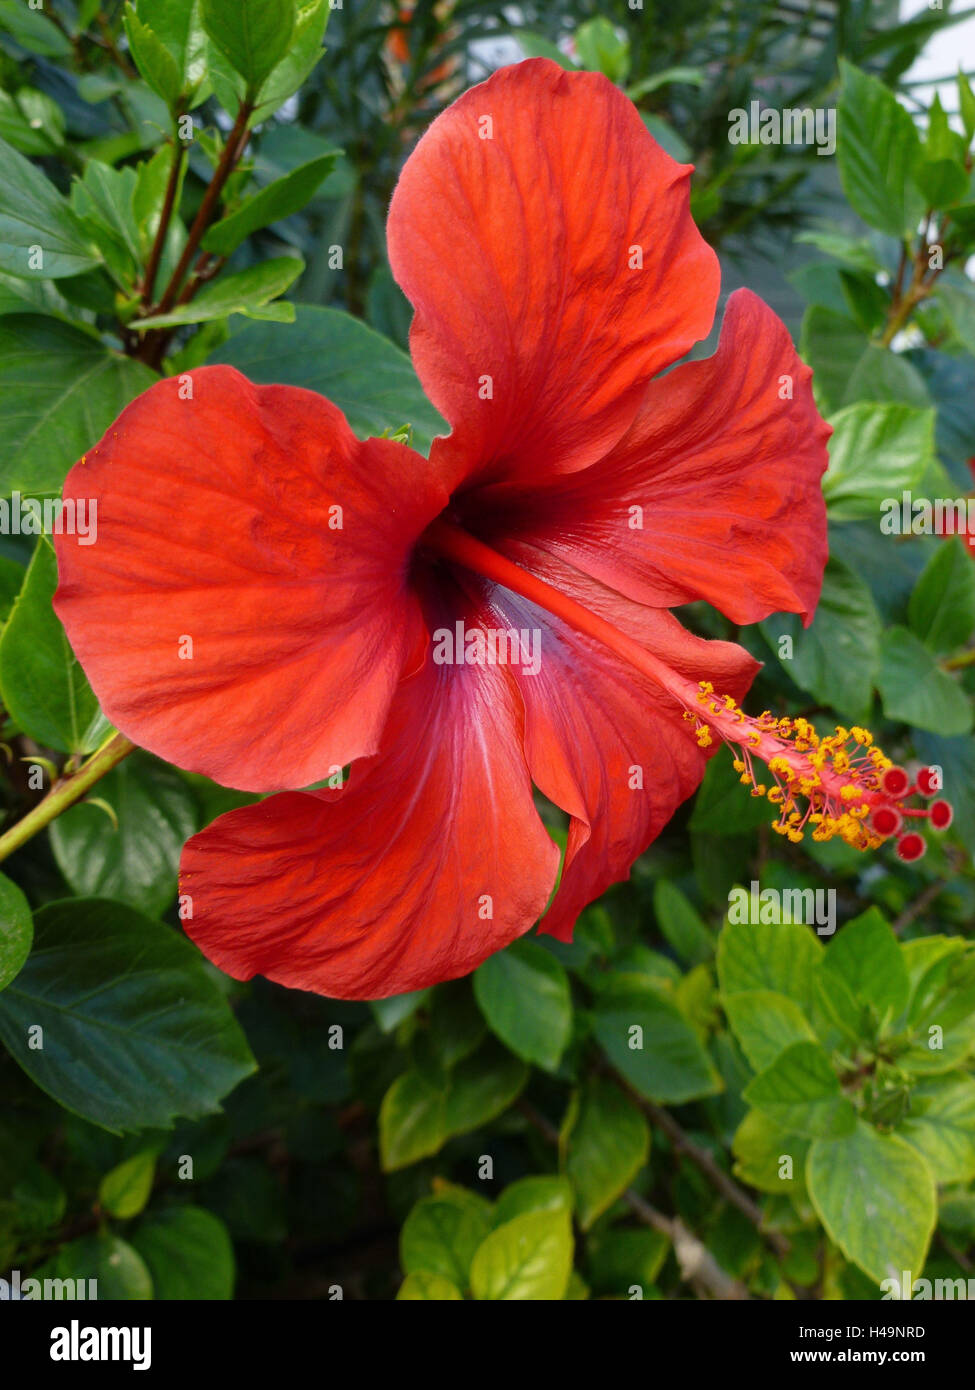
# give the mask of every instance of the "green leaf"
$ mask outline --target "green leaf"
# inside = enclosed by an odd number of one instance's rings
[[[652,988],[632,985],[624,980],[599,995],[594,1016],[594,1031],[599,1042],[616,1068],[643,1096],[666,1103],[678,1103],[718,1092],[721,1088],[721,1081],[695,1030],[673,1002]]]
[[[572,1032],[572,1004],[568,976],[556,957],[536,941],[521,939],[487,959],[473,975],[474,992],[479,1006],[493,1032],[518,1056],[551,1071],[557,1067]]]
[[[814,1206],[832,1241],[876,1283],[888,1278],[900,1279],[904,1269],[917,1276],[923,1268],[936,1217],[936,1189],[929,1166],[904,1140],[894,1135],[882,1135],[860,1120],[852,1134],[836,1141],[816,1140],[810,1148],[806,1170],[807,1187]]]
[[[946,311],[949,319],[963,345],[968,352],[975,354],[975,286],[960,276],[954,279],[939,280],[937,294]]]
[[[895,625],[883,637],[880,668],[877,684],[881,694],[885,716],[899,721],[946,736],[966,734],[971,730],[973,721],[972,703],[956,680],[938,666],[932,652],[907,629]]]
[[[844,408],[831,421],[834,432],[829,444],[830,466],[823,480],[823,490],[831,520],[875,520],[882,500],[917,487],[934,457],[935,410],[889,403],[882,404],[861,402]]]
[[[5,316],[0,351],[0,426],[4,443],[0,474],[0,494],[7,495],[16,490],[32,496],[60,494],[68,469],[98,441],[128,403],[158,379],[148,367],[106,349],[96,338],[57,320],[30,314]]]
[[[443,1118],[445,1138],[478,1128],[502,1113],[516,1098],[528,1080],[528,1071],[523,1062],[489,1039],[477,1052],[463,1060],[451,1071],[445,1097]]]
[[[99,1184],[99,1202],[109,1214],[119,1219],[129,1219],[139,1214],[145,1206],[151,1193],[155,1174],[156,1156],[154,1150],[145,1150],[122,1162],[104,1176]]]
[[[810,974],[823,956],[823,948],[817,937],[806,927],[797,923],[727,923],[719,935],[717,959],[719,986],[725,999],[741,991],[767,990],[788,996],[805,1009],[810,1004]]]
[[[752,1067],[758,1072],[771,1065],[785,1049],[794,1043],[804,1041],[816,1041],[813,1031],[800,1006],[787,996],[767,990],[747,990],[729,995],[722,1003],[734,1033]]]
[[[711,758],[696,798],[689,824],[692,831],[721,836],[734,836],[763,824],[769,824],[775,815],[774,808],[761,797],[751,797],[747,788],[743,788],[728,756]]]
[[[932,404],[923,378],[916,368],[901,355],[870,341],[862,328],[844,312],[813,303],[804,315],[801,333],[801,354],[813,369],[813,393],[820,411],[827,415],[859,401],[889,402],[923,408]]]
[[[21,0],[0,0],[0,30],[8,33],[30,53],[60,59],[71,58],[72,50],[70,40],[42,10],[32,8]]]
[[[451,1281],[440,1275],[421,1271],[407,1276],[397,1294],[397,1301],[409,1300],[416,1301],[463,1301],[463,1295]]]
[[[254,231],[284,219],[301,210],[311,199],[321,183],[334,166],[339,152],[334,151],[311,160],[269,184],[244,202],[239,208],[212,226],[203,238],[203,249],[227,257]]]
[[[243,325],[208,360],[229,363],[259,384],[279,383],[305,387],[324,395],[344,412],[353,431],[362,438],[381,435],[384,429],[409,421],[414,427],[414,447],[426,452],[433,437],[447,428],[425,397],[408,356],[359,320],[338,310],[300,305],[293,332],[267,323]]]
[[[524,1214],[501,1226],[487,1236],[474,1255],[470,1275],[472,1293],[477,1300],[539,1301],[561,1300],[565,1293],[572,1267],[573,1243],[570,1220],[565,1212],[542,1211]]]
[[[792,1044],[783,1052],[744,1089],[743,1096],[748,1102],[771,1119],[783,1130],[812,1138],[835,1139],[850,1133],[856,1122],[856,1114],[851,1102],[842,1092],[839,1080],[824,1049],[818,1043],[805,1041]]]
[[[110,731],[50,602],[57,586],[57,564],[52,547],[42,538],[38,543],[27,572],[25,583],[0,638],[0,694],[3,704],[20,729],[42,745],[68,752],[92,752]]]
[[[117,812],[119,828],[115,828],[103,810],[83,803],[70,808],[53,822],[50,833],[55,859],[69,885],[78,896],[109,897],[128,904],[151,916],[161,916],[176,894],[179,859],[184,842],[199,828],[199,812],[195,797],[179,773],[164,764],[137,751],[101,780],[97,791]]]
[[[491,1219],[479,1203],[451,1194],[423,1198],[412,1209],[403,1226],[400,1237],[400,1263],[406,1275],[424,1273],[440,1276],[462,1290],[467,1288],[471,1263],[475,1252],[491,1229]]]
[[[100,264],[100,259],[67,202],[43,173],[5,141],[0,138],[0,269],[24,278],[49,279],[77,275]]]
[[[29,903],[17,885],[4,875],[0,873],[0,990],[5,989],[21,970],[30,952],[33,939],[33,925]]]
[[[910,1090],[910,1111],[897,1127],[897,1132],[927,1160],[936,1181],[940,1183],[968,1183],[975,1175],[975,1080],[961,1072],[924,1081]]]
[[[959,99],[959,107],[966,135],[970,142],[975,136],[975,96],[967,76],[959,69],[957,80]]]
[[[285,291],[304,269],[304,261],[291,255],[264,261],[216,281],[202,290],[192,301],[169,312],[137,320],[131,325],[139,330],[205,322],[239,313],[244,314],[259,309]]]
[[[442,1088],[431,1083],[418,1071],[410,1070],[398,1076],[384,1095],[379,1112],[379,1140],[382,1170],[392,1172],[438,1151],[445,1139],[444,1126],[445,1096]]]
[[[206,76],[208,43],[201,16],[201,0],[166,0],[163,5],[154,0],[139,0],[137,8],[143,21],[148,22],[155,36],[163,43],[175,62],[179,76],[180,93],[184,98],[180,108],[188,110],[207,94],[203,84]]]
[[[834,556],[828,558],[822,589],[813,623],[805,629],[798,614],[774,614],[759,625],[782,666],[796,685],[851,719],[863,718],[869,709],[880,660],[882,624],[869,587],[857,573]]]
[[[202,20],[208,35],[255,94],[288,49],[295,29],[296,17],[295,0],[276,0],[272,5],[265,0],[202,0]]]
[[[855,919],[845,924],[826,949],[823,965],[824,972],[838,975],[856,999],[873,1005],[881,1016],[888,1012],[896,1016],[907,1004],[909,989],[907,970],[899,943],[890,926],[876,907],[871,907]]]
[[[647,1161],[650,1148],[650,1131],[642,1112],[613,1082],[598,1079],[589,1082],[580,1097],[578,1106],[570,1109],[570,1125],[561,1138],[566,1148],[565,1167],[576,1194],[580,1226],[585,1230],[621,1195]]]
[[[219,1100],[255,1068],[252,1056],[222,992],[195,949],[172,929],[117,903],[96,899],[74,899],[47,905],[35,914],[35,946],[24,968],[0,998],[0,1038],[35,1083],[71,1111],[107,1129],[121,1131],[170,1126],[176,1116],[194,1118],[217,1111]]]
[[[61,1222],[66,1211],[67,1195],[59,1182],[38,1163],[32,1161],[13,1187],[10,1195],[15,1208],[14,1222],[18,1230],[32,1233],[45,1231]]]
[[[614,83],[623,84],[629,71],[630,61],[629,42],[604,15],[584,21],[575,32],[574,41],[580,65],[588,70],[602,72]]]
[[[571,1216],[574,1208],[573,1188],[567,1178],[553,1175],[536,1175],[523,1178],[509,1185],[498,1200],[494,1213],[493,1226],[499,1226],[527,1212],[540,1211],[564,1212]]]
[[[77,1281],[90,1281],[87,1286],[89,1294],[95,1298],[90,1282],[97,1285],[98,1301],[114,1300],[137,1301],[152,1300],[154,1283],[146,1263],[132,1245],[112,1234],[102,1232],[86,1236],[62,1246],[55,1256],[34,1272],[34,1277],[41,1279],[71,1279]]]
[[[870,225],[898,239],[913,233],[924,211],[923,199],[909,179],[920,150],[919,138],[912,119],[891,90],[877,79],[840,59],[841,84],[837,113],[837,158],[841,184],[852,207]]]
[[[908,609],[910,628],[935,653],[948,653],[963,645],[975,629],[975,567],[966,545],[957,537],[951,537],[935,551],[912,592]]]
[[[578,65],[554,43],[544,36],[518,28],[513,35],[518,45],[527,58],[545,57],[556,63],[566,71],[578,71]]]
[[[182,90],[182,74],[175,58],[154,31],[141,21],[131,5],[127,4],[124,11],[124,26],[131,56],[142,77],[172,111],[177,111]]]
[[[912,1039],[911,1046],[899,1059],[909,1072],[922,1075],[948,1072],[963,1063],[975,1049],[975,953],[957,938],[932,937],[905,944],[901,949],[912,976],[917,965],[916,982],[908,1012],[909,1034]]]
[[[685,964],[691,966],[709,961],[714,955],[716,939],[689,900],[675,885],[665,879],[659,879],[654,886],[653,904],[657,923],[664,937]]]
[[[141,1222],[131,1238],[131,1242],[150,1270],[156,1298],[163,1300],[230,1300],[233,1296],[235,1266],[232,1242],[223,1222],[210,1211],[188,1204],[153,1213]]]
[[[810,1139],[789,1132],[762,1110],[752,1109],[745,1115],[734,1136],[732,1143],[736,1176],[761,1191],[775,1195],[802,1195],[805,1186],[804,1167],[810,1144]]]
[[[671,1247],[667,1236],[653,1229],[623,1229],[613,1227],[595,1232],[587,1240],[587,1253],[592,1281],[597,1291],[618,1299],[631,1297],[635,1285],[640,1289],[644,1298],[652,1296],[653,1287]]]

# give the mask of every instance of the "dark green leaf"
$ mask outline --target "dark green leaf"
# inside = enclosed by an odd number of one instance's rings
[[[77,899],[47,905],[35,915],[35,945],[27,964],[0,999],[0,1037],[35,1082],[68,1109],[106,1128],[119,1131],[168,1126],[176,1116],[197,1117],[216,1111],[220,1099],[254,1069],[253,1058],[221,990],[207,972],[195,948],[171,929],[122,905],[99,899]]]
[[[478,1004],[494,1033],[519,1057],[550,1070],[557,1067],[570,1036],[572,1024],[572,1003],[567,973],[555,957],[536,941],[521,939],[487,959],[474,975],[474,991]]]

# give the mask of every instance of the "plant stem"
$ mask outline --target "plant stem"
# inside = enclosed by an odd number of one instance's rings
[[[227,138],[219,161],[189,232],[186,244],[171,278],[158,304],[153,310],[153,314],[165,314],[172,308],[183,280],[209,224],[225,185],[243,151],[248,121],[254,107],[246,98],[240,105],[233,128]]]
[[[0,838],[0,861],[5,859],[87,793],[91,787],[133,751],[135,745],[121,734],[113,734],[82,766],[76,773],[56,783],[44,799]]]
[[[157,275],[174,207],[184,152],[183,142],[177,136],[174,146],[174,151],[157,230],[146,267],[142,295],[142,304],[148,306],[151,302]]]

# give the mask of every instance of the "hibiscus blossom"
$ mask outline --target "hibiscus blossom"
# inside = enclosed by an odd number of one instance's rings
[[[827,554],[821,482],[828,434],[787,331],[771,311],[748,291],[730,297],[716,355],[666,371],[711,330],[719,289],[718,263],[689,218],[689,172],[658,148],[632,104],[606,79],[535,59],[500,71],[440,115],[406,163],[390,207],[387,245],[394,274],[415,308],[410,347],[421,382],[452,428],[425,459],[398,441],[356,439],[336,407],[306,389],[254,385],[226,366],[159,383],[133,403],[67,481],[66,495],[98,498],[99,544],[85,549],[60,536],[57,610],[106,714],[129,738],[171,761],[235,787],[280,794],[223,816],[185,846],[181,876],[186,931],[221,969],[345,998],[382,997],[464,974],[535,924],[566,940],[581,909],[621,878],[697,785],[722,739],[736,747],[742,781],[779,804],[778,830],[792,838],[838,834],[864,847],[903,830],[903,786],[862,729],[822,739],[802,720],[749,719],[739,707],[759,665],[740,645],[693,637],[667,609],[704,599],[741,624],[785,608],[812,619]],[[558,891],[559,853],[537,814],[533,786],[571,818]],[[770,786],[759,782],[753,760],[769,764]]]

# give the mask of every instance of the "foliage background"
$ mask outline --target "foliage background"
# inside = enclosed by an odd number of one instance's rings
[[[675,156],[694,160],[694,215],[723,260],[726,290],[747,282],[787,319],[816,373],[817,401],[835,426],[828,488],[832,558],[813,628],[781,616],[741,633],[701,605],[682,614],[700,633],[738,638],[767,663],[748,704],[832,724],[867,721],[892,757],[941,764],[956,823],[919,864],[771,836],[767,804],[745,801],[725,758],[622,885],[584,913],[571,946],[527,938],[465,980],[367,1007],[223,978],[182,937],[176,913],[176,864],[185,837],[245,798],[137,753],[6,861],[0,888],[0,1268],[98,1279],[103,1298],[296,1298],[877,1298],[885,1276],[968,1277],[975,1260],[975,957],[971,943],[975,833],[975,566],[962,538],[881,535],[878,506],[885,496],[958,497],[970,489],[975,439],[975,289],[963,269],[975,246],[974,100],[964,84],[954,128],[898,85],[932,33],[955,20],[949,7],[900,24],[895,3],[667,0],[496,4],[309,0],[139,0],[135,10],[93,0],[0,1],[0,495],[56,496],[69,467],[155,375],[226,360],[257,379],[315,387],[342,407],[360,435],[411,425],[421,449],[439,428],[404,355],[410,314],[384,259],[384,211],[406,153],[438,109],[517,50],[604,71],[636,100],[650,128]],[[49,604],[57,573],[48,541],[0,536],[0,689],[4,710],[3,809],[11,826],[102,743],[108,731]],[[840,106],[839,153],[728,143],[728,112],[756,98],[770,106]],[[842,926],[826,947],[806,926],[727,923],[729,890],[755,879],[764,887],[836,889]],[[244,9],[268,21],[264,42],[250,54],[234,27]],[[159,303],[189,241],[192,295]],[[249,130],[237,111],[248,74],[261,90]],[[944,270],[929,274],[932,244],[944,247]],[[190,111],[194,138],[180,142],[178,119]]]

